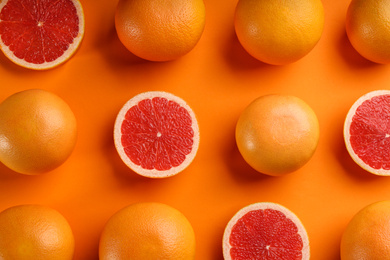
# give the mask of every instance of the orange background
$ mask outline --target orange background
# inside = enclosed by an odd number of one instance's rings
[[[369,91],[388,88],[390,65],[377,65],[362,58],[351,46],[345,32],[345,15],[350,0],[323,0],[325,12],[325,26],[321,40],[309,54],[293,64],[282,66],[266,65],[249,56],[238,42],[234,32],[233,17],[237,0],[204,0],[206,8],[206,25],[201,40],[189,54],[172,62],[151,62],[142,60],[129,53],[118,40],[114,25],[114,13],[117,1],[105,0],[81,0],[85,12],[86,28],[84,40],[78,52],[64,65],[48,71],[30,71],[13,64],[0,54],[0,101],[18,91],[33,88],[40,88],[54,92],[68,103],[77,117],[79,130],[77,145],[71,157],[56,170],[39,176],[26,176],[15,173],[0,164],[0,211],[17,204],[36,203],[50,206],[61,212],[71,224],[76,240],[75,260],[98,260],[98,244],[101,231],[108,218],[118,210],[131,203],[143,201],[155,201],[165,203],[180,210],[192,223],[197,239],[197,260],[222,259],[221,241],[225,225],[240,208],[252,203],[266,201],[280,203],[294,212],[303,222],[310,237],[312,260],[339,260],[339,245],[342,232],[350,219],[358,210],[370,203],[390,198],[390,178],[374,176],[359,168],[349,156],[344,145],[342,129],[346,113],[355,100]],[[112,133],[116,115],[125,102],[138,93],[152,90],[168,91],[186,100],[196,113],[200,128],[200,147],[193,163],[183,172],[176,176],[164,179],[149,179],[136,175],[122,163],[114,147]],[[320,124],[320,138],[318,147],[312,159],[300,170],[282,177],[268,177],[254,171],[244,162],[237,149],[234,136],[235,124],[242,110],[256,97],[272,93],[296,95],[308,103],[317,114]]]

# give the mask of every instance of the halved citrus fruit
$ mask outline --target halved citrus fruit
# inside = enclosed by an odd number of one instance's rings
[[[37,1],[23,0],[4,0],[0,2],[0,47],[3,52],[10,60],[19,65],[31,69],[42,70],[55,67],[63,63],[69,59],[79,47],[84,35],[84,16],[82,6],[78,0]]]
[[[353,160],[361,167],[367,171],[376,175],[389,176],[390,174],[390,114],[390,90],[377,90],[368,93],[359,98],[351,107],[346,117],[344,125],[344,140],[348,151]]]
[[[121,109],[116,119],[114,130],[114,136],[115,146],[123,162],[134,171],[139,174],[147,177],[158,178],[168,177],[177,174],[186,168],[193,160],[197,152],[199,144],[199,130],[197,121],[194,113],[184,100],[170,93],[158,91],[140,93],[128,101]]]
[[[306,260],[310,259],[310,249],[308,235],[303,225],[296,215],[286,208],[278,204],[269,202],[260,202],[245,207],[238,211],[230,221],[226,227],[223,237],[223,255],[225,260],[261,259],[268,260],[292,259],[301,260]]]

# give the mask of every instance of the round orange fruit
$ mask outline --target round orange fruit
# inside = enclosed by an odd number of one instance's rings
[[[195,258],[195,237],[193,229],[190,223],[182,213],[166,204],[149,202],[151,203],[136,203],[128,206],[120,210],[109,219],[101,235],[99,247],[99,260],[116,259],[166,259],[189,260]]]
[[[223,237],[223,255],[225,260],[258,259],[289,259],[310,260],[310,250],[309,239],[305,228],[302,223],[296,215],[288,209],[281,205],[269,202],[260,202],[252,204],[241,209],[236,213],[226,226]]]
[[[367,171],[376,175],[385,176],[390,176],[390,166],[388,162],[390,150],[390,129],[389,124],[390,120],[390,116],[388,112],[390,109],[390,90],[376,90],[365,94],[355,101],[348,112],[344,124],[344,139],[347,150],[353,160],[362,168]]]
[[[319,138],[319,124],[315,113],[304,101],[294,96],[286,95],[275,95],[262,96],[256,99],[245,108],[238,120],[236,127],[236,141],[239,151],[246,162],[256,170],[267,175],[279,176],[297,170],[309,161],[316,149]]]
[[[324,12],[321,0],[239,0],[235,12],[235,30],[239,41],[246,51],[255,58],[266,63],[276,65],[282,65],[294,62],[300,59],[309,53],[315,46],[321,37],[324,25]]]
[[[77,0],[40,1],[18,0],[3,0],[0,4],[0,47],[3,52],[12,62],[29,69],[41,70],[53,68],[69,60],[81,44],[84,34],[84,15],[81,3]]]
[[[196,117],[189,105],[182,99],[170,93],[159,91],[151,91],[138,94],[126,102],[126,103],[119,112],[116,119],[114,129],[114,142],[118,153],[125,164],[136,173],[143,176],[153,178],[163,178],[173,176],[182,171],[190,165],[195,157],[199,146],[199,129]]]
[[[167,61],[176,59],[190,52],[196,45],[200,39],[204,29],[205,23],[205,7],[202,0],[120,0],[117,6],[115,16],[115,25],[119,39],[128,50],[137,56],[144,59],[152,61]]]
[[[34,89],[19,92],[12,95],[5,99],[0,105],[0,161],[14,171],[25,174],[37,174],[53,170],[65,162],[72,152],[75,146],[77,137],[77,126],[76,119],[71,109],[65,101],[53,93],[44,90]]]
[[[12,259],[22,260],[41,259],[72,260],[74,255],[75,243],[74,237],[70,226],[66,219],[57,211],[49,207],[38,205],[21,205],[12,207],[0,212],[0,258],[5,260]]]
[[[390,250],[389,246],[390,242],[390,201],[379,201],[371,204],[363,208],[351,219],[343,233],[340,246],[341,260],[354,260],[359,259],[382,260],[386,260],[390,259]]]
[[[346,20],[346,32],[351,43],[357,52],[367,59],[377,63],[387,64],[390,63],[390,50],[388,47],[390,44],[390,0],[352,0],[347,11]]]

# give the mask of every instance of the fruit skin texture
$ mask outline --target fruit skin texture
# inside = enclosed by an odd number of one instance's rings
[[[310,160],[316,149],[319,138],[319,125],[318,120],[313,110],[303,101],[297,97],[286,95],[266,95],[256,99],[244,110],[240,116],[236,126],[236,140],[238,148],[245,161],[256,170],[267,175],[278,176],[297,170]]]
[[[390,44],[390,0],[352,0],[347,11],[346,20],[346,31],[349,39],[352,45],[358,53],[360,53],[363,57],[376,63],[385,64],[390,63],[390,50],[388,47]]]
[[[60,260],[69,260],[73,259],[75,244],[74,237],[70,226],[66,219],[57,211],[49,207],[38,205],[19,205],[7,209],[0,213],[0,260],[6,260],[10,259],[27,260],[35,259],[38,260],[53,259]]]
[[[19,92],[10,96],[0,104],[0,161],[14,171],[24,174],[38,174],[52,170],[64,163],[70,155],[75,147],[77,136],[77,125],[75,116],[68,105],[58,96],[48,91],[36,89],[32,89]]]
[[[186,54],[194,48],[199,40],[203,32],[205,24],[205,7],[202,0],[119,0],[115,15],[115,25],[119,39],[130,52],[144,59],[152,61],[167,61],[176,59]]]
[[[296,61],[300,59],[310,52],[315,46],[321,37],[324,25],[324,12],[322,4],[320,0],[240,0],[236,6],[234,23],[236,33],[239,41],[246,51],[255,58],[263,62],[274,65],[285,65]]]
[[[351,220],[347,226],[342,236],[340,247],[341,260],[369,259],[372,260],[386,260],[390,259],[390,251],[389,247],[390,241],[390,201],[379,201],[381,202],[376,202],[365,207],[356,214]]]
[[[114,259],[170,259],[174,260],[195,259],[195,236],[191,225],[184,215],[177,210],[165,204],[152,202],[144,203],[141,202],[130,205],[120,210],[111,217],[107,223],[101,235],[99,247],[99,260]]]

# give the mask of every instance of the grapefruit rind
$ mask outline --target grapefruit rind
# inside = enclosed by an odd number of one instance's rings
[[[357,155],[353,149],[349,140],[351,136],[350,133],[350,126],[357,109],[362,103],[376,96],[390,95],[390,90],[376,90],[365,94],[362,96],[352,105],[347,114],[344,124],[343,132],[344,136],[344,141],[348,152],[351,157],[355,163],[365,170],[373,174],[381,176],[390,176],[390,171],[383,169],[375,169],[371,167],[367,164]]]
[[[46,62],[39,64],[35,64],[24,60],[19,58],[10,50],[9,46],[5,45],[2,40],[0,34],[0,49],[9,60],[18,65],[25,68],[36,70],[45,70],[53,68],[58,66],[64,63],[72,57],[76,52],[80,46],[84,36],[85,26],[84,12],[81,3],[77,0],[71,0],[75,6],[79,20],[79,31],[77,37],[73,38],[73,43],[70,44],[68,49],[59,57],[55,60],[50,62]],[[4,0],[0,2],[0,13],[3,8],[8,2],[10,0]]]
[[[198,123],[195,114],[189,105],[182,99],[170,93],[161,91],[151,91],[147,92],[141,93],[135,96],[125,103],[126,104],[122,107],[117,116],[114,127],[114,143],[117,151],[122,161],[132,170],[138,174],[145,177],[154,178],[164,178],[168,177],[173,176],[179,173],[189,166],[195,157],[199,146],[199,138],[200,140]],[[153,169],[145,169],[131,161],[124,151],[122,144],[121,137],[122,135],[121,130],[121,126],[128,110],[132,107],[136,105],[141,101],[145,99],[151,99],[155,97],[159,97],[174,101],[187,110],[191,117],[192,121],[192,128],[194,132],[193,140],[193,144],[191,152],[187,155],[185,160],[178,166],[164,171]]]
[[[232,229],[239,219],[240,219],[249,212],[257,210],[273,209],[281,212],[297,226],[298,230],[298,234],[301,236],[303,244],[302,253],[302,260],[310,260],[310,248],[308,235],[305,228],[300,220],[295,214],[285,207],[279,204],[270,202],[259,202],[247,206],[239,210],[232,218],[228,223],[225,229],[223,236],[223,241],[222,245],[223,249],[223,256],[225,260],[233,260],[230,254],[230,251],[232,247],[229,241]]]

